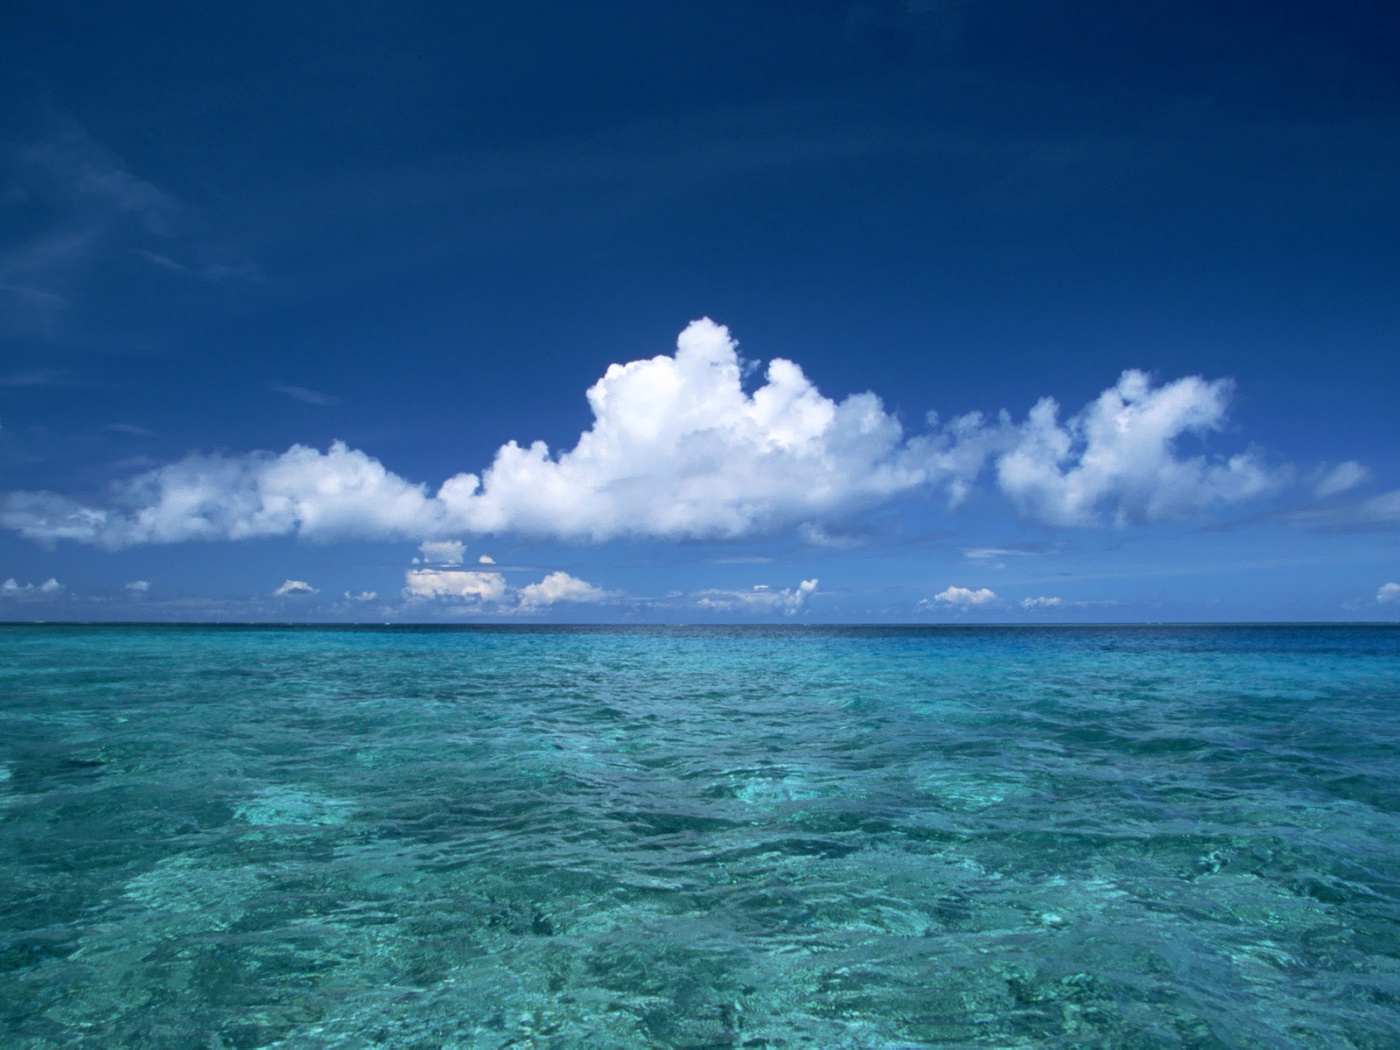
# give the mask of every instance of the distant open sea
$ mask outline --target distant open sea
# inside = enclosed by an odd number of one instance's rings
[[[365,628],[9,626],[0,635],[0,1047],[811,1047],[1400,1047],[1400,629],[1391,626],[1265,626],[1025,628]]]

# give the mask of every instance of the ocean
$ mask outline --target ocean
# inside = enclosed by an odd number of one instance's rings
[[[12,626],[0,628],[0,1045],[7,1047],[711,1047],[1400,1047],[1400,629],[1384,626],[373,628]]]

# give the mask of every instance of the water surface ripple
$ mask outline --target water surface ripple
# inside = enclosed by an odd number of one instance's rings
[[[0,1045],[24,1047],[1387,1047],[1400,1041],[1400,630],[1390,627],[378,629],[0,627]]]

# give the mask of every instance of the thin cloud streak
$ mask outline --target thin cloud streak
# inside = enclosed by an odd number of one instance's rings
[[[304,403],[320,407],[326,407],[336,405],[341,401],[339,397],[301,386],[277,383],[269,384],[269,389],[285,396]]]

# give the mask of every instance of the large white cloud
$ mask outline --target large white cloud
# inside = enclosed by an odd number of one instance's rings
[[[113,509],[92,508],[50,493],[14,493],[0,506],[0,523],[28,537],[48,541],[67,539],[111,548],[195,540],[236,540],[293,534],[316,540],[417,537],[437,531],[442,509],[420,486],[407,482],[364,453],[336,441],[326,453],[298,445],[279,455],[261,452],[238,457],[193,456],[149,472],[116,487]]]
[[[1186,517],[1213,503],[1235,501],[1257,496],[1288,481],[1289,470],[1267,468],[1253,451],[1225,458],[1181,457],[1175,447],[1182,434],[1221,430],[1232,385],[1228,380],[1209,381],[1192,376],[1155,388],[1147,374],[1131,369],[1083,411],[1060,424],[1055,400],[1047,398],[1036,404],[1019,430],[1015,446],[997,459],[996,474],[1001,488],[1025,516],[1057,527],[1100,524],[1106,514],[1116,524]]]
[[[680,336],[676,354],[611,366],[587,394],[596,421],[572,449],[554,457],[542,441],[524,448],[512,442],[499,449],[494,462],[481,476],[466,473],[448,480],[437,495],[450,518],[472,532],[520,532],[597,540],[629,535],[680,539],[735,537],[828,515],[923,485],[941,473],[927,441],[906,442],[900,424],[872,393],[856,394],[838,403],[821,395],[795,363],[777,358],[769,364],[765,383],[750,396],[743,391],[741,363],[727,329],[706,319],[692,323]]]
[[[115,486],[109,506],[91,506],[48,492],[13,492],[0,501],[0,524],[38,541],[72,540],[112,548],[142,544],[291,535],[318,541],[363,538],[420,540],[429,563],[460,564],[460,535],[507,532],[594,542],[624,536],[672,539],[732,538],[802,525],[806,536],[828,536],[819,523],[912,490],[942,487],[953,506],[965,498],[990,462],[1000,487],[1024,516],[1052,526],[1082,526],[1187,517],[1212,504],[1256,496],[1284,482],[1289,471],[1266,467],[1252,451],[1226,458],[1182,455],[1177,447],[1183,435],[1222,429],[1231,383],[1191,377],[1156,387],[1142,372],[1130,371],[1084,410],[1061,423],[1057,403],[1044,398],[1018,426],[1005,411],[992,419],[973,412],[911,438],[872,392],[838,402],[821,395],[796,364],[780,358],[770,362],[764,383],[750,395],[742,387],[743,366],[726,328],[705,319],[682,331],[675,354],[611,366],[587,394],[595,421],[571,449],[555,455],[541,442],[501,446],[489,469],[451,477],[434,493],[391,472],[367,454],[336,441],[326,452],[298,445],[283,453],[188,457]],[[1355,481],[1361,468],[1345,463],[1328,487]]]

